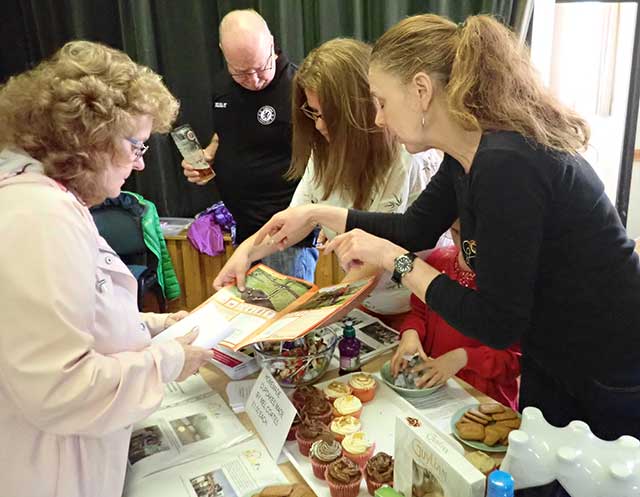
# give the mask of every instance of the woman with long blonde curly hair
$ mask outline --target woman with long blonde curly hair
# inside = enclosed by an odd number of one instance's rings
[[[345,267],[365,262],[394,272],[395,280],[409,289],[458,331],[498,349],[522,341],[521,407],[538,406],[550,422],[561,426],[576,418],[587,421],[596,435],[610,440],[624,434],[640,436],[640,352],[634,336],[640,327],[640,264],[618,216],[594,170],[578,152],[588,145],[589,129],[584,119],[558,102],[540,82],[526,49],[508,29],[490,16],[471,16],[460,26],[440,16],[427,14],[404,19],[385,33],[374,45],[369,72],[370,87],[378,106],[376,122],[397,137],[411,153],[434,147],[446,152],[441,168],[422,194],[403,215],[389,215],[311,205],[278,213],[256,236],[257,243],[269,235],[273,243],[283,244],[289,234],[317,222],[344,233],[328,244],[327,249],[337,253]],[[462,249],[467,265],[477,273],[477,291],[470,291],[415,257],[411,251],[429,248],[455,218],[460,217]],[[402,366],[404,355],[422,351],[417,333],[412,332],[404,338],[393,361],[396,368]],[[428,360],[423,377],[446,378],[453,365]]]
[[[13,78],[0,88],[0,226],[3,242],[0,246],[0,312],[4,320],[0,341],[0,429],[2,494],[6,496],[110,497],[122,494],[132,424],[148,416],[161,402],[165,383],[185,379],[211,356],[210,352],[191,345],[195,335],[152,345],[150,337],[187,314],[139,314],[137,307],[136,279],[98,233],[88,208],[118,194],[130,172],[144,169],[145,142],[152,132],[167,132],[178,111],[178,103],[154,72],[137,64],[121,52],[96,43],[77,41],[65,44],[52,58]]]

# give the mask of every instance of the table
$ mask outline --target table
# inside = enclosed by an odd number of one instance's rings
[[[223,372],[211,365],[208,365],[200,369],[200,373],[207,383],[221,395],[228,403],[228,398],[226,392],[226,386],[231,380]],[[290,462],[279,465],[282,471],[291,483],[302,483],[306,485],[305,481]],[[376,358],[362,367],[363,371],[372,373],[378,371],[385,362],[391,358],[393,350]],[[492,399],[460,379],[456,378],[462,387],[471,395],[478,399],[479,402],[492,402]],[[249,429],[253,431],[253,427],[246,413],[237,414],[242,423]],[[324,381],[338,376],[338,369],[327,372],[319,381]],[[505,454],[497,453],[499,454],[489,454],[500,463]]]
[[[224,252],[216,256],[211,256],[201,253],[191,245],[186,235],[187,229],[176,235],[168,235],[164,238],[182,291],[180,297],[169,302],[168,306],[169,312],[175,312],[183,309],[192,310],[203,302],[215,292],[212,285],[215,278],[234,251],[230,235],[224,234]],[[334,254],[326,256],[320,254],[315,274],[315,283],[320,287],[333,285],[339,282],[344,274],[340,267]],[[145,311],[157,311],[152,299],[147,299],[144,306]]]

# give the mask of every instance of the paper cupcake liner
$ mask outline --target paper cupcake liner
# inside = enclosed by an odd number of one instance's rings
[[[289,441],[297,440],[296,439],[297,425],[292,425],[290,429],[289,430],[286,440]]]
[[[340,442],[344,439],[345,435],[337,433],[333,431],[331,431],[331,433],[336,441]]]
[[[352,395],[353,395],[360,399],[361,402],[364,403],[371,401],[375,397],[376,389],[376,384],[372,387],[367,389],[360,389],[352,387],[353,390]]]
[[[323,462],[315,460],[315,458],[311,457],[311,462],[313,470],[314,476],[322,480],[325,480],[325,474],[326,470],[330,463],[331,462]]]
[[[328,466],[325,472],[325,479],[329,486],[331,497],[357,497],[360,491],[360,487],[361,477],[357,481],[350,484],[342,484],[331,482],[328,477]]]
[[[304,456],[308,457],[309,455],[310,450],[311,446],[315,440],[308,440],[302,439],[299,435],[297,429],[295,437],[301,454]]]
[[[384,485],[386,485],[391,486],[393,482],[390,482],[380,483],[369,479],[368,476],[365,476],[366,486],[367,484],[367,489],[370,495],[373,496],[375,495],[375,491],[377,490]]]
[[[375,448],[375,443],[373,443],[365,453],[356,455],[357,454],[352,454],[347,451],[343,448],[343,456],[346,457],[358,465],[363,470],[368,461],[371,457]]]

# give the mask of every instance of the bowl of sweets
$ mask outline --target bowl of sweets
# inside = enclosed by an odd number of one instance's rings
[[[322,334],[313,331],[302,337],[292,341],[267,341],[254,344],[254,348],[257,361],[261,368],[267,368],[281,386],[291,388],[314,383],[319,380],[326,371],[332,359],[338,340],[336,333],[323,330]]]

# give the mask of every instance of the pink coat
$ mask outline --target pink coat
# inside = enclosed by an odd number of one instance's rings
[[[28,172],[8,179],[0,177],[0,317],[0,492],[3,497],[120,497],[123,486],[131,425],[152,413],[162,401],[164,383],[175,380],[184,364],[183,348],[174,341],[151,345],[150,336],[163,328],[164,315],[140,315],[136,303],[136,281],[110,247],[98,234],[89,212],[75,197],[42,174]]]

